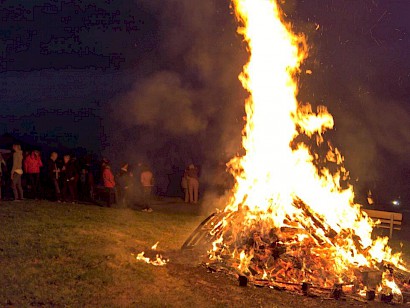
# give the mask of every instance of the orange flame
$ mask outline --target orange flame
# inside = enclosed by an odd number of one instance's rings
[[[333,268],[328,270],[334,272],[340,283],[341,275],[353,267],[364,266],[372,267],[381,261],[389,261],[397,266],[402,262],[399,254],[394,255],[387,245],[387,238],[372,240],[371,235],[374,224],[368,216],[362,212],[359,204],[355,204],[353,187],[342,188],[341,180],[347,179],[348,173],[343,166],[343,157],[337,149],[330,146],[325,160],[339,165],[338,171],[333,173],[325,167],[318,168],[314,162],[319,155],[312,153],[305,143],[295,141],[296,137],[303,134],[308,137],[315,137],[318,144],[324,142],[323,135],[326,130],[333,128],[334,122],[326,107],[320,106],[315,113],[309,104],[299,104],[296,98],[298,91],[296,75],[300,72],[301,63],[307,56],[307,46],[304,36],[292,33],[289,25],[282,20],[282,14],[276,2],[272,0],[232,0],[239,24],[238,33],[242,35],[248,46],[249,60],[239,78],[244,88],[250,93],[245,103],[246,123],[243,133],[242,144],[246,154],[232,159],[228,166],[236,181],[231,199],[224,212],[244,212],[241,225],[230,224],[224,220],[222,230],[230,229],[234,235],[259,225],[261,234],[272,228],[286,227],[291,223],[294,228],[308,229],[313,232],[315,241],[325,243],[325,248],[312,249],[312,255],[324,255],[333,260]],[[225,235],[223,231],[217,234],[218,225],[213,232],[219,236],[210,253],[211,259],[218,259],[218,255],[224,248]],[[238,270],[246,271],[252,256],[252,251],[241,250],[239,258]],[[332,231],[338,235],[337,239],[332,239],[329,235]],[[319,227],[317,221],[324,221]],[[303,209],[297,204],[303,204]]]
[[[169,259],[166,259],[161,256],[163,255],[157,254],[156,255],[155,259],[151,259],[151,258],[145,256],[145,252],[144,251],[136,255],[136,260],[141,261],[146,263],[151,264],[155,266],[162,266],[166,265],[169,261]],[[159,243],[158,241],[157,243],[152,246],[151,249],[152,250],[156,250]],[[134,254],[130,254],[133,256],[134,256]]]
[[[156,250],[159,243],[160,242],[156,242],[156,244],[154,244],[151,248],[152,250]]]

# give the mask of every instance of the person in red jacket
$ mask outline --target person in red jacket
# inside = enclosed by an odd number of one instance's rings
[[[31,193],[34,199],[39,199],[40,195],[40,168],[43,167],[39,151],[32,151],[26,158],[24,162],[24,167],[26,175],[27,173],[28,178],[28,182],[31,188]]]
[[[113,202],[115,203],[117,199],[116,186],[115,180],[109,164],[108,161],[104,161],[102,165],[102,172],[103,184],[104,186],[107,190],[109,195],[108,198],[107,205],[110,206],[112,202],[113,203],[112,199],[116,200]]]

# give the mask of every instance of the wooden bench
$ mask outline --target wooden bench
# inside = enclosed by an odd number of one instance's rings
[[[392,238],[393,232],[393,230],[401,230],[402,220],[402,213],[383,211],[367,209],[363,209],[364,213],[365,211],[369,217],[374,221],[380,221],[380,223],[375,226],[379,228],[389,229],[390,238]]]

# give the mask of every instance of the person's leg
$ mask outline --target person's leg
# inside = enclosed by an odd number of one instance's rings
[[[30,176],[32,176],[32,181],[33,195],[34,199],[38,199],[39,197],[39,175],[38,173],[34,173]]]
[[[54,178],[53,180],[53,184],[55,193],[55,196],[58,202],[59,201],[61,200],[61,193],[59,185],[58,180]]]
[[[12,188],[14,197],[14,200],[18,200],[17,183],[17,175],[18,174],[14,173],[11,184],[12,184]]]
[[[37,198],[41,199],[43,195],[42,191],[42,187],[40,179],[40,173],[37,173],[36,176],[36,180],[37,186],[36,184],[37,191],[36,189],[37,193]]]
[[[189,195],[188,188],[184,188],[185,199],[184,197],[185,204],[186,203],[190,202],[189,201]]]
[[[128,189],[125,189],[121,190],[119,195],[120,195],[121,202],[123,207],[129,207],[129,206],[132,202],[132,192],[127,190]]]
[[[143,209],[147,209],[148,207],[147,192],[147,187],[144,186],[143,189],[142,193],[143,199],[142,197],[143,201],[142,199],[143,203],[142,201],[143,205]]]
[[[120,196],[119,189],[118,187],[114,187],[113,189],[114,197],[114,202],[116,205],[117,206],[121,205],[120,204]]]
[[[90,200],[94,200],[95,196],[94,195],[94,187],[92,186],[89,187],[88,195],[90,199]]]
[[[72,188],[73,196],[73,200],[76,201],[78,200],[78,180],[76,179],[77,180],[70,181]]]
[[[67,201],[68,197],[68,182],[65,180],[64,179],[62,186],[63,184],[62,197],[63,197],[63,201]]]
[[[106,187],[104,189],[105,192],[106,202],[107,207],[111,207],[111,192],[110,188]]]
[[[26,187],[28,195],[29,196],[34,198],[33,187],[33,178],[31,173],[27,173],[26,175],[25,173],[26,183]]]
[[[30,194],[33,199],[37,198],[36,193],[36,187],[35,174],[31,173],[27,176],[29,176],[30,192]]]
[[[193,187],[194,185],[193,189],[194,197],[194,203],[197,203],[198,201],[198,197],[199,185],[199,181],[197,180],[195,180],[193,184],[194,184]]]
[[[146,210],[150,209],[150,204],[151,194],[152,188],[148,186],[144,186],[143,189],[143,205]]]
[[[193,180],[190,179],[188,182],[189,197],[189,201],[190,203],[194,202],[194,198],[193,193],[194,193],[193,188]]]
[[[19,174],[17,174],[17,179],[16,184],[17,190],[19,194],[19,199],[24,199],[22,186],[21,179],[22,176]]]
[[[75,202],[76,200],[76,193],[75,186],[76,182],[74,181],[69,181],[68,184],[68,186],[70,194],[70,200],[71,202]]]
[[[152,194],[152,186],[148,186],[150,187],[147,187],[147,194],[148,208],[151,208]]]
[[[150,187],[147,187],[147,208],[149,212],[152,212],[151,204],[152,200],[152,191],[153,187],[152,186],[148,186]]]
[[[81,181],[80,188],[79,199],[84,201],[88,201],[87,187],[86,183],[82,182]]]

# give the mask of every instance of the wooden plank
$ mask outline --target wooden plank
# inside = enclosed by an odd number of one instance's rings
[[[390,224],[379,224],[374,227],[383,228],[390,228]],[[394,229],[397,230],[401,230],[401,226],[393,225]]]
[[[372,218],[374,221],[380,221],[380,224],[386,224],[390,225],[391,221],[389,220],[383,220]],[[393,223],[394,225],[401,226],[402,223],[399,221],[393,221]]]
[[[390,223],[391,219],[389,218],[390,219],[381,218],[373,217],[369,217],[374,220],[378,220],[382,222]],[[398,223],[396,224],[401,224],[402,220],[393,220],[393,222]]]
[[[390,229],[390,225],[376,225],[375,227],[377,228]],[[397,230],[401,230],[401,228],[399,227],[395,227],[392,229]]]

